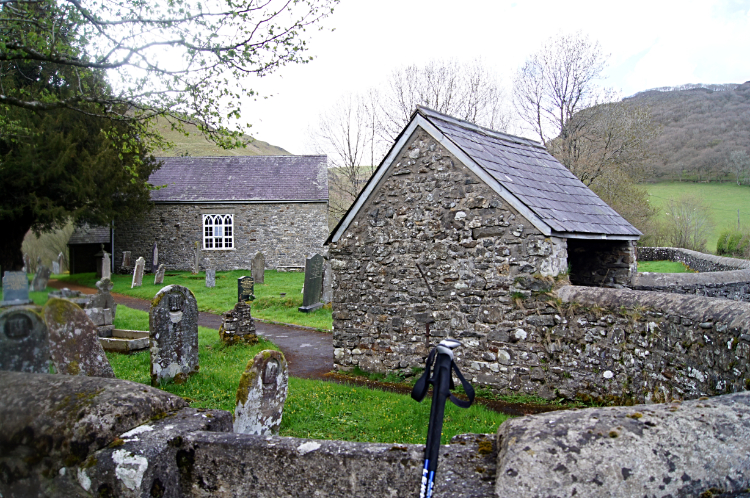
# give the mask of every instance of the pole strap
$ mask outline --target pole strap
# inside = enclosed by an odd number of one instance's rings
[[[432,368],[434,364],[437,353],[437,348],[433,348],[427,357],[425,369],[422,375],[415,384],[411,393],[411,397],[418,402],[421,402],[427,394],[430,384],[434,384],[435,380],[432,376]],[[449,398],[452,403],[462,408],[468,408],[472,404],[475,397],[475,392],[472,386],[464,377],[456,365],[452,360],[451,365],[451,369],[459,380],[468,398],[468,401],[461,400],[451,393]],[[455,387],[451,378],[451,388]]]

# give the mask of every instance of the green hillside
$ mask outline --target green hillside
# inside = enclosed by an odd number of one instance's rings
[[[157,122],[157,127],[164,137],[175,145],[172,149],[155,151],[154,155],[158,157],[171,157],[187,155],[196,157],[203,156],[237,156],[260,155],[289,155],[290,153],[282,148],[247,136],[250,141],[245,148],[225,150],[205,138],[193,124],[185,127],[189,136],[173,131],[167,121],[160,118]]]
[[[684,195],[692,195],[705,201],[711,208],[713,221],[716,226],[708,240],[707,247],[711,252],[715,252],[718,236],[724,229],[737,229],[737,214],[739,209],[740,221],[740,227],[743,232],[750,231],[750,186],[739,186],[733,183],[704,183],[682,182],[664,182],[644,185],[649,194],[649,201],[653,206],[662,207],[671,199],[676,199]],[[664,212],[661,209],[659,215],[664,216]]]

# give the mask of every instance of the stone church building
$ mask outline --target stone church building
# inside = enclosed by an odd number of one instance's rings
[[[516,302],[550,290],[558,278],[566,276],[576,285],[619,287],[629,285],[636,272],[635,242],[642,234],[606,204],[536,142],[482,128],[420,106],[354,204],[328,238],[330,260],[334,273],[333,327],[336,368],[348,369],[356,365],[367,371],[405,371],[422,366],[428,349],[446,335],[463,341],[457,359],[482,365],[480,382],[499,385],[511,378],[508,365],[537,362],[535,345],[513,345],[532,333],[535,317]],[[428,324],[431,336],[425,337]]]
[[[328,232],[328,188],[326,156],[288,156],[189,157],[162,157],[163,165],[150,176],[149,182],[160,189],[151,192],[154,208],[139,219],[121,221],[115,226],[113,239],[115,265],[119,265],[124,251],[131,251],[132,261],[142,255],[150,265],[153,243],[157,243],[159,259],[169,270],[189,270],[193,268],[195,242],[199,244],[202,258],[208,258],[214,268],[221,271],[250,268],[250,260],[259,251],[264,254],[268,268],[288,266],[304,267],[305,257],[322,251]]]

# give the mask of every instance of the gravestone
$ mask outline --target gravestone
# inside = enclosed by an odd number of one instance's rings
[[[97,327],[82,309],[70,301],[63,299],[53,298],[46,303],[42,311],[42,315],[49,332],[49,342],[50,356],[58,374],[71,375],[79,375],[114,378],[114,374],[98,338]]]
[[[126,268],[132,266],[132,262],[131,251],[123,251],[123,257],[122,264],[121,266]]]
[[[108,279],[102,279],[95,284],[99,292],[91,297],[85,307],[87,315],[97,327],[97,333],[99,337],[112,337],[114,328],[113,322],[116,315],[116,304],[113,297],[110,293],[113,287],[113,283]]]
[[[270,350],[260,351],[247,365],[241,377],[236,397],[236,405],[234,421],[234,433],[262,435],[278,434],[288,389],[288,372],[287,363],[282,352]]]
[[[96,275],[98,279],[104,278],[102,276],[102,264],[104,256],[106,252],[105,249],[104,244],[100,244],[101,247],[99,253],[98,251],[94,256],[95,259]]]
[[[63,262],[64,264],[64,256],[62,252],[61,252],[58,254],[57,261],[60,272],[62,272],[64,268]]]
[[[26,273],[30,273],[31,269],[30,265],[31,261],[29,255],[24,253],[23,258],[24,266],[23,271]]]
[[[253,279],[255,283],[261,284],[265,283],[264,282],[265,258],[262,252],[258,252],[253,258],[251,262],[251,274]]]
[[[159,284],[163,284],[165,273],[165,266],[164,264],[160,264],[155,274],[154,283],[155,285]]]
[[[51,270],[44,265],[38,264],[36,273],[33,279],[31,289],[33,291],[44,291],[51,275]]]
[[[200,269],[200,250],[199,243],[197,240],[194,244],[194,263],[193,274],[198,274]]]
[[[156,272],[158,268],[158,251],[157,242],[154,242],[153,249],[152,247],[151,268],[151,272]]]
[[[49,373],[49,341],[47,328],[40,314],[41,308],[36,306],[18,306],[5,309],[0,313],[0,370],[34,373]]]
[[[238,302],[233,309],[226,312],[222,315],[223,320],[219,330],[220,337],[223,342],[230,345],[242,342],[249,344],[254,344],[258,342],[255,324],[251,314],[251,307],[244,302]]]
[[[143,257],[139,257],[136,261],[131,286],[131,288],[138,287],[142,286],[142,281],[144,270],[145,264],[145,260]]]
[[[311,312],[323,306],[321,302],[322,282],[322,276],[324,259],[321,255],[317,254],[306,260],[305,269],[305,275],[303,295],[303,305],[297,309],[303,312]]]
[[[325,260],[324,264],[323,279],[323,285],[321,301],[325,304],[331,303],[333,300],[333,274],[332,267],[329,260]]]
[[[103,250],[101,273],[101,279],[104,280],[104,279],[111,280],[111,263],[110,254]]]
[[[56,274],[54,275],[60,274],[60,267],[58,262],[57,261],[53,261],[52,264],[52,274]]]
[[[29,304],[33,302],[29,297],[29,284],[27,274],[22,271],[6,271],[2,279],[3,293],[3,300],[0,304],[1,307]]]
[[[197,303],[194,295],[188,288],[177,285],[169,285],[159,291],[152,302],[149,314],[149,339],[151,359],[151,384],[156,387],[163,381],[173,380],[179,384],[185,382],[189,376],[197,372],[199,368],[198,347],[198,316]]]
[[[215,269],[207,268],[205,271],[205,286],[208,288],[213,288],[215,287],[216,271]]]
[[[250,277],[246,276],[238,277],[238,302],[242,302],[255,299],[254,292],[254,280]]]

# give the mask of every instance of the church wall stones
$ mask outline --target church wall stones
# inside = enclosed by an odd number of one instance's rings
[[[159,246],[159,262],[165,264],[167,270],[180,270],[191,271],[195,241],[200,241],[203,256],[208,256],[216,270],[250,269],[252,258],[260,251],[265,255],[267,268],[282,266],[302,266],[306,257],[322,251],[324,241],[328,234],[327,202],[313,203],[205,204],[155,204],[153,209],[142,218],[120,222],[116,228],[115,241],[115,254],[121,255],[123,251],[130,251],[133,259],[142,256],[150,259],[154,242]],[[234,250],[212,250],[202,249],[202,214],[220,214],[234,214]]]

